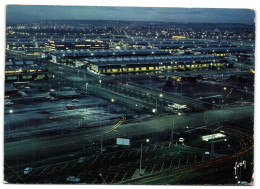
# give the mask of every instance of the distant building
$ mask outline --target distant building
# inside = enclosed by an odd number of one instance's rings
[[[160,56],[145,56],[129,57],[131,58],[126,57],[104,58],[96,59],[98,58],[92,58],[86,59],[90,65],[90,70],[96,73],[109,74],[117,73],[140,72],[158,71],[171,70],[185,70],[204,69],[223,68],[231,66],[228,62],[226,58],[218,57],[211,55],[198,55],[181,56],[164,55]]]
[[[228,57],[230,55],[236,55],[241,53],[245,53],[254,52],[254,48],[252,47],[220,47],[216,48],[197,48],[192,50],[195,52],[200,52],[202,54],[208,54],[217,56]]]
[[[105,42],[101,41],[81,41],[69,42],[57,41],[59,42],[54,41],[50,41],[45,44],[46,49],[50,50],[51,51],[66,51],[71,50],[69,51],[79,50],[83,50],[105,49],[109,49],[109,44]]]
[[[9,62],[9,61],[5,63],[5,80],[8,81],[20,81],[37,80],[41,80],[47,78],[48,73],[48,69],[44,66],[39,65],[34,62],[34,61],[29,60],[23,61],[25,60],[19,60],[21,61],[17,61]]]
[[[54,51],[43,53],[42,54],[42,58],[51,57],[51,61],[54,63],[58,63],[74,65],[74,66],[81,65],[83,61],[84,62],[86,58],[107,58],[112,57],[110,58],[117,57],[121,57],[125,58],[133,56],[146,56],[151,55],[149,56],[164,55],[169,55],[169,53],[158,49],[138,49],[136,50],[99,50],[79,51]],[[81,63],[78,64],[79,60]]]

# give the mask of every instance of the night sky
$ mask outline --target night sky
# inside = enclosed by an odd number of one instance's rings
[[[6,10],[7,22],[23,22],[45,20],[53,20],[57,19],[70,20],[114,20],[137,21],[154,21],[177,22],[212,23],[231,23],[254,24],[255,14],[253,10],[247,9],[220,9],[198,8],[163,8],[141,7],[112,7],[70,6],[39,6],[17,5],[9,5]]]

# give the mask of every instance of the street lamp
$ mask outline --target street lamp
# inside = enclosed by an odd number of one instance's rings
[[[102,179],[105,184],[106,184],[106,182],[103,177],[102,173],[99,173],[99,175]]]
[[[86,82],[86,94],[87,92],[88,82],[87,84]]]
[[[142,169],[142,143],[141,141],[140,154],[140,164],[139,175],[142,176],[144,172],[143,173],[141,167]],[[150,141],[149,137],[147,140],[146,138],[146,143],[149,143]]]

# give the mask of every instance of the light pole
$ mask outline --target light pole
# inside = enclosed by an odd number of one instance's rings
[[[141,170],[142,166],[142,143],[141,141],[140,154],[140,169],[139,173],[141,176],[141,172],[142,168]]]
[[[103,133],[102,128],[100,123],[100,152],[102,155],[103,147]]]
[[[139,176],[142,176],[143,175],[142,168],[142,142],[141,140],[140,153],[140,163]],[[146,143],[149,143],[150,141],[150,139],[146,139]]]
[[[174,119],[173,117],[173,122],[171,132],[171,139],[173,142],[173,138],[174,126]]]
[[[211,144],[211,152],[210,159],[213,159],[214,151],[215,147],[214,146],[214,141],[212,141]],[[213,130],[212,131],[212,137],[214,133],[219,129],[223,127],[224,126],[221,126]]]
[[[87,94],[88,83],[86,83],[86,92]]]
[[[103,177],[102,173],[99,173],[99,175],[102,179],[105,184],[106,184],[106,182]]]
[[[86,113],[87,111],[87,91],[88,83],[86,83],[86,89],[85,94],[86,92],[85,96],[86,94]]]
[[[59,92],[61,92],[61,85],[60,87],[61,82],[59,80],[58,84],[59,82]]]
[[[113,105],[108,105],[108,124],[110,120],[110,111],[109,107]]]

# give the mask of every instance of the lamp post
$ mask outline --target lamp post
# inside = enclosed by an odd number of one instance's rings
[[[174,119],[173,117],[173,122],[171,132],[171,139],[173,142],[173,138],[174,126]]]
[[[99,175],[102,179],[105,184],[106,184],[106,182],[103,177],[102,173],[99,173]]]
[[[142,170],[142,143],[141,141],[140,152],[140,163],[139,172],[139,176],[142,176],[143,175]],[[150,139],[146,139],[146,143],[149,143],[150,141]]]

